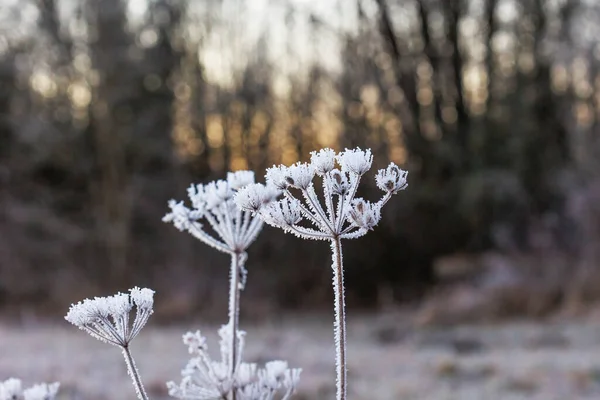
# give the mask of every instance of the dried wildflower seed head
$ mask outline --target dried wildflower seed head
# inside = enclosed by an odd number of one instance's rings
[[[377,185],[381,190],[395,194],[399,191],[404,189],[408,186],[407,182],[407,178],[408,172],[401,169],[394,163],[390,163],[390,165],[385,169],[380,169],[376,175],[376,181]]]
[[[177,202],[174,200],[169,200],[168,205],[172,211],[165,215],[162,220],[164,222],[172,222],[173,224],[178,230],[183,231],[189,229],[191,224],[195,222],[198,219],[202,217],[202,212],[199,210],[191,210],[186,207],[182,202]]]
[[[65,318],[68,321],[97,339],[118,346],[125,347],[136,337],[147,322],[153,311],[153,290],[136,288],[130,289],[130,294],[118,293],[112,296],[87,299],[71,306]],[[129,313],[135,305],[136,313],[133,325],[129,325]]]
[[[254,183],[244,187],[237,192],[234,199],[238,207],[239,207],[243,210],[255,213],[259,211],[264,206],[274,201],[278,197],[280,192],[272,186],[266,186],[258,183]]]
[[[289,167],[287,171],[286,182],[290,185],[296,188],[304,190],[308,188],[312,183],[315,173],[314,167],[310,164],[304,163],[298,163]]]
[[[290,200],[285,198],[275,202],[271,203],[264,208],[265,221],[271,225],[277,227],[283,227],[295,225],[302,219],[302,214],[300,208],[300,203],[297,199]]]
[[[340,196],[344,195],[348,192],[349,188],[349,183],[346,174],[341,173],[338,169],[333,169],[328,176],[325,177],[328,186],[332,194]]]
[[[262,229],[262,222],[252,216],[262,204],[277,196],[272,189],[262,191],[258,193],[254,191],[243,191],[247,196],[235,196],[247,186],[255,187],[254,178],[254,173],[250,171],[238,171],[232,173],[228,173],[227,180],[219,180],[203,185],[191,185],[188,190],[188,194],[194,209],[189,209],[181,202],[169,201],[170,212],[163,218],[163,222],[172,222],[179,230],[185,230],[198,239],[218,250],[227,253],[243,253],[256,238]],[[246,207],[240,211],[236,206],[235,197],[243,198]],[[199,224],[201,219],[204,224]]]
[[[339,153],[337,157],[338,162],[341,166],[343,172],[351,172],[359,176],[361,176],[368,171],[371,167],[373,158],[370,149],[364,151],[358,148],[352,150],[347,148],[344,152]]]
[[[315,170],[316,174],[321,176],[326,174],[334,169],[335,165],[335,160],[336,154],[334,150],[326,148],[317,152],[315,151],[311,152],[311,163]]]
[[[30,388],[26,389],[23,393],[24,400],[51,400],[55,398],[58,392],[60,384],[56,382],[55,383],[49,384],[44,383],[35,385]]]
[[[368,230],[372,230],[378,223],[381,217],[380,212],[381,208],[379,204],[369,202],[360,198],[354,200],[352,203],[352,208],[349,213],[349,218],[352,223],[361,228]]]
[[[291,178],[289,174],[288,167],[281,165],[268,168],[265,175],[266,183],[271,184],[279,190],[285,190],[289,185],[288,178]]]
[[[0,382],[0,400],[5,400],[22,399],[22,384],[21,380],[13,378],[9,378],[3,382]]]
[[[255,182],[255,177],[253,171],[237,171],[235,172],[228,172],[227,177],[227,181],[231,189],[235,191]]]

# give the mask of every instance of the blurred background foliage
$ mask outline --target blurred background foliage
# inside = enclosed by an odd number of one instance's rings
[[[593,300],[600,284],[598,271],[600,228],[600,182],[597,163],[600,102],[600,4],[593,0],[236,0],[0,0],[0,307],[54,308],[77,299],[137,284],[155,287],[160,293],[159,309],[175,318],[183,313],[220,311],[226,300],[227,258],[161,222],[169,198],[183,199],[188,184],[222,178],[228,170],[253,169],[260,178],[269,165],[306,160],[310,151],[326,146],[338,149],[357,146],[373,148],[377,168],[392,160],[410,171],[410,187],[386,207],[382,223],[373,233],[346,247],[348,299],[354,306],[381,307],[444,292],[444,305],[480,304],[479,287],[513,300],[515,311],[542,312],[553,307]],[[247,316],[259,317],[277,308],[310,309],[329,303],[331,294],[327,246],[301,241],[267,228],[250,251]],[[436,300],[430,300],[426,318],[437,315]],[[375,196],[373,179],[363,195]]]

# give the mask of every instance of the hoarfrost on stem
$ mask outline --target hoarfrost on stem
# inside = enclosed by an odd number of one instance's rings
[[[331,242],[332,256],[335,320],[334,327],[336,350],[337,390],[337,400],[346,400],[347,383],[346,378],[346,339],[343,273],[342,239],[355,239],[363,236],[377,225],[381,218],[381,209],[393,195],[407,188],[407,173],[391,162],[387,168],[379,170],[375,176],[376,184],[384,193],[380,200],[372,202],[356,197],[357,190],[363,175],[372,167],[373,157],[370,150],[350,149],[337,153],[331,149],[326,148],[312,153],[310,163],[297,163],[289,167],[282,165],[270,167],[266,173],[266,185],[254,184],[245,187],[235,194],[235,200],[239,208],[247,212],[251,212],[260,217],[266,223],[304,239],[326,240]],[[313,180],[315,176],[321,177],[324,201],[319,201]],[[277,188],[284,197],[274,202],[263,202],[259,199],[267,197],[272,198],[273,188]]]

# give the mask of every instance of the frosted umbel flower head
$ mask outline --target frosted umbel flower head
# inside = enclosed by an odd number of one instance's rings
[[[221,352],[219,360],[213,360],[208,351],[207,341],[200,331],[186,333],[183,337],[183,341],[192,356],[186,367],[182,371],[182,379],[180,383],[171,382],[167,383],[170,396],[181,399],[196,400],[228,399],[233,398],[237,400],[262,400],[289,399],[298,384],[301,369],[290,369],[286,361],[275,361],[267,362],[264,368],[259,368],[255,363],[246,363],[241,361],[245,342],[245,332],[237,330],[238,342],[238,352],[240,356],[233,375],[228,375],[229,346],[228,348],[230,330],[228,326],[224,326],[219,331]]]
[[[240,359],[238,337],[240,291],[244,288],[247,272],[244,266],[246,259],[246,250],[253,243],[263,226],[263,220],[254,213],[272,203],[281,192],[273,185],[266,187],[259,185],[261,190],[251,191],[244,191],[244,187],[256,187],[254,180],[254,173],[250,171],[228,173],[226,180],[220,180],[203,185],[193,185],[187,190],[193,208],[186,207],[183,203],[172,200],[168,203],[171,210],[162,220],[166,222],[172,222],[178,229],[186,231],[210,246],[231,256],[229,298],[229,322],[226,326],[229,331],[227,337],[227,359],[215,371],[223,374],[230,383],[239,372]],[[307,172],[300,167],[294,174],[298,185],[309,185],[311,178],[302,179]],[[247,195],[245,200],[247,209],[236,208],[234,195],[242,191]],[[292,219],[288,209],[280,207],[278,217]]]
[[[3,382],[0,381],[0,400],[55,400],[59,387],[59,383],[56,382],[51,384],[43,383],[34,385],[28,389],[23,389],[21,380],[13,378],[9,378]]]
[[[298,163],[288,167],[283,165],[275,166],[266,171],[266,185],[254,184],[241,189],[235,196],[236,203],[241,210],[255,213],[266,223],[305,239],[326,240],[330,242],[332,251],[333,284],[335,295],[335,329],[337,380],[337,400],[346,400],[346,341],[342,251],[341,240],[358,238],[373,230],[380,220],[382,208],[392,196],[407,187],[407,173],[392,163],[385,169],[379,170],[375,178],[377,186],[385,193],[376,203],[355,197],[363,175],[369,171],[372,165],[373,157],[370,150],[363,150],[356,148],[346,150],[336,154],[332,149],[325,149],[311,153],[310,163]],[[263,203],[259,200],[270,195],[273,187],[281,191],[284,197],[274,202]],[[315,176],[321,177],[324,200],[320,201],[315,190],[314,181]]]
[[[147,396],[144,389],[132,356],[129,349],[129,345],[146,324],[153,311],[153,299],[154,291],[150,289],[134,287],[127,293],[118,293],[112,296],[87,299],[71,306],[65,318],[68,321],[93,337],[104,342],[121,348],[125,361],[137,395],[140,400],[146,400]],[[132,323],[130,314],[135,307],[135,313]]]
[[[168,204],[171,211],[164,216],[163,221],[173,223],[177,229],[188,232],[198,239],[222,252],[240,254],[244,252],[256,238],[262,228],[262,221],[258,218],[254,218],[250,212],[238,210],[235,206],[234,195],[239,189],[254,183],[254,173],[250,171],[229,172],[226,180],[219,180],[205,184],[191,185],[187,192],[193,208],[188,208],[184,203],[171,200]],[[267,203],[278,195],[274,191],[271,196],[260,199],[261,202]]]

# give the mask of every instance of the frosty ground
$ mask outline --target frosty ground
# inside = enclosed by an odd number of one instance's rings
[[[600,399],[600,319],[589,317],[574,320],[556,319],[534,322],[507,322],[496,324],[463,325],[451,327],[414,327],[409,317],[397,313],[377,316],[349,316],[349,364],[350,398],[356,400],[472,400],[541,400]],[[58,380],[62,382],[60,399],[115,400],[135,399],[135,395],[129,381],[118,349],[99,342],[65,324],[54,325],[34,323],[24,325],[2,322],[0,326],[0,378],[18,376],[28,383]],[[261,363],[274,359],[284,359],[304,369],[297,397],[301,400],[328,400],[334,398],[333,338],[330,317],[324,316],[296,317],[274,323],[260,325],[245,323],[248,343],[245,360]],[[186,330],[200,329],[209,336],[211,351],[219,352],[215,334],[217,327],[199,323],[191,323],[167,327],[152,327],[152,321],[131,346],[151,399],[167,399],[164,381],[176,379],[188,356],[187,350],[181,342],[181,334]]]

